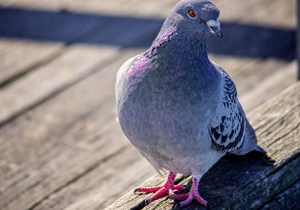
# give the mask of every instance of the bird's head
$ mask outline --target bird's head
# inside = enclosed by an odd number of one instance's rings
[[[223,37],[222,31],[218,19],[220,12],[216,6],[211,2],[207,0],[181,0],[176,6],[174,11],[170,16],[170,23],[176,24],[179,30],[183,30],[193,35],[201,36],[205,38],[213,34],[221,38]]]

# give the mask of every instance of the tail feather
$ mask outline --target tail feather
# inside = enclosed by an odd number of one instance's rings
[[[245,133],[245,138],[241,146],[242,147],[237,148],[233,153],[239,155],[244,155],[254,150],[260,152],[265,153],[263,149],[258,146],[257,145],[257,139],[254,131],[252,127],[246,118],[246,124],[245,128],[246,132]]]
[[[267,154],[267,153],[264,149],[257,145],[253,150],[259,152],[263,154]]]

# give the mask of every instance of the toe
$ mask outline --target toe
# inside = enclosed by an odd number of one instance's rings
[[[171,198],[169,199],[180,200],[186,200],[189,196],[189,194],[173,194],[169,196]]]
[[[138,188],[134,190],[134,193],[138,193],[136,192],[143,193],[153,193],[158,191],[164,187],[161,186],[157,186],[153,187],[150,187]]]
[[[201,195],[196,195],[189,193],[185,194],[173,194],[168,197],[171,199],[178,200],[182,200],[184,201],[180,202],[180,206],[186,206],[190,204],[194,199],[200,203],[202,205],[207,206],[207,201],[200,196]]]
[[[186,188],[182,185],[175,185],[173,189],[174,190],[180,191],[185,189]]]
[[[140,189],[142,188],[138,188],[134,189],[134,194],[138,195],[143,193],[139,191],[141,190]]]
[[[189,195],[187,199],[181,202],[180,201],[181,207],[189,206],[188,205],[193,201],[194,197],[195,196]]]
[[[198,195],[194,197],[196,198],[195,199],[201,204],[205,206],[207,206],[207,204],[208,202],[199,195]]]
[[[166,188],[162,188],[156,192],[149,200],[151,202],[152,202],[168,194],[168,190]]]

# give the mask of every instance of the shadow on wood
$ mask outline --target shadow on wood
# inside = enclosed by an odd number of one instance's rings
[[[33,41],[58,42],[62,42],[66,45],[76,43],[95,45],[99,44],[119,47],[132,48],[148,48],[154,39],[164,19],[145,17],[113,16],[98,14],[80,13],[64,11],[59,12],[52,11],[16,8],[12,7],[0,7],[0,37],[18,39],[28,39]],[[270,57],[291,61],[296,58],[296,32],[295,30],[239,23],[235,22],[222,22],[222,28],[224,32],[224,40],[219,40],[216,38],[210,40],[208,48],[210,53],[218,55],[226,55],[242,57],[260,58],[262,59]],[[147,31],[155,26],[156,30],[152,30],[152,34],[146,36],[141,39],[135,40],[132,44],[128,44],[126,40],[134,34],[140,31]]]

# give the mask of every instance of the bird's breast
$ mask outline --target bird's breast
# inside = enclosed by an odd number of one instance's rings
[[[179,73],[172,75],[165,75],[157,71],[153,71],[148,73],[139,81],[129,87],[126,96],[118,105],[118,111],[120,123],[124,132],[131,141],[140,141],[163,145],[172,141],[176,142],[185,140],[194,141],[199,133],[200,123],[206,124],[209,118],[213,103],[207,107],[208,102],[214,100],[214,92],[211,87],[212,83],[203,83],[201,76],[192,73],[189,75],[183,73]]]

